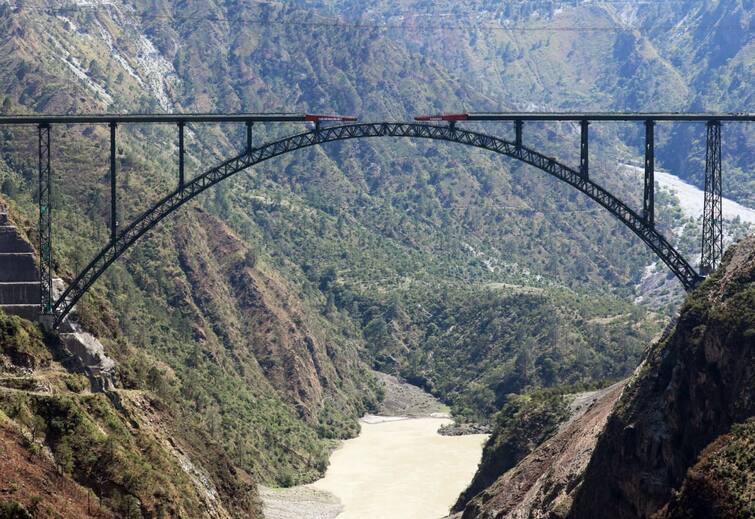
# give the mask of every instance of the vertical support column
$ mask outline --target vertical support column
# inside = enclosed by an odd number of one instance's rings
[[[584,119],[580,121],[581,134],[580,157],[580,172],[583,178],[589,178],[589,132],[588,134],[589,120]]]
[[[521,147],[522,145],[523,121],[521,120],[515,120],[515,143],[516,147]]]
[[[38,230],[39,235],[40,269],[40,287],[42,312],[44,316],[51,316],[53,304],[52,279],[52,177],[50,153],[51,149],[51,128],[49,123],[43,123],[38,126],[39,138],[38,144],[39,176],[38,196],[39,214]]]
[[[722,180],[721,157],[721,121],[713,120],[707,123],[705,189],[702,242],[701,273],[705,275],[713,271],[718,265],[723,253],[722,208]]]
[[[655,121],[651,119],[645,120],[645,149],[644,172],[645,172],[644,181],[643,214],[643,218],[650,226],[654,226],[654,129]]]
[[[179,151],[179,191],[183,191],[185,183],[185,175],[184,154],[185,150],[184,143],[184,128],[185,124],[182,120],[178,122],[179,138],[179,145],[178,143]]]
[[[110,190],[111,212],[110,216],[111,238],[111,243],[115,243],[117,235],[117,192],[116,159],[116,134],[117,122],[109,122],[110,132]]]
[[[253,122],[251,121],[247,121],[246,124],[246,149],[247,153],[251,153],[252,149],[253,149],[252,144],[253,144],[252,137],[252,132]]]

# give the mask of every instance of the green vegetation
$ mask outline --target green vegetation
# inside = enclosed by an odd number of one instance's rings
[[[476,150],[435,143],[378,139],[336,144],[281,157],[222,183],[162,224],[115,264],[78,305],[78,319],[102,340],[117,363],[118,387],[154,393],[177,423],[176,434],[182,439],[210,438],[258,481],[286,485],[310,481],[323,471],[335,440],[358,433],[357,416],[376,407],[379,391],[368,367],[392,371],[440,395],[462,420],[488,421],[512,394],[565,384],[594,384],[628,375],[649,337],[662,326],[661,317],[630,303],[644,267],[655,259],[630,232],[582,196],[540,172]],[[450,12],[464,30],[453,46],[434,29],[396,29],[344,26],[325,31],[302,30],[302,20],[314,19],[367,20],[383,26],[405,18],[392,1],[245,5],[193,0],[180,6],[187,16],[166,17],[167,3],[137,1],[127,9],[75,8],[58,17],[0,5],[0,80],[3,84],[2,112],[168,111],[334,111],[390,119],[443,110],[574,109],[683,109],[696,103],[686,82],[689,52],[673,60],[673,48],[626,31],[612,6],[590,5],[557,9],[553,2],[475,6],[462,2],[411,1],[401,8],[430,21]],[[55,272],[69,281],[108,239],[107,128],[81,126],[54,131]],[[176,186],[175,127],[118,127],[119,222],[122,226]],[[35,220],[36,158],[33,130],[3,127],[0,131],[0,190],[19,220]],[[592,139],[593,178],[638,206],[640,190],[632,179],[615,174],[616,148],[641,150],[639,135],[612,127],[600,128]],[[190,176],[241,149],[241,128],[208,126],[187,131],[187,170]],[[527,125],[526,142],[571,164],[578,160],[573,126]],[[468,30],[480,22],[617,27],[595,33],[590,45],[583,45],[579,33],[557,30],[530,31]],[[669,161],[688,145],[677,128],[659,144],[659,161]],[[303,130],[301,126],[254,125],[255,143]],[[712,92],[704,105],[739,110],[746,97]],[[676,226],[678,214],[657,212],[664,233]],[[488,131],[510,136],[511,128],[490,125]],[[22,225],[33,237],[35,224]],[[665,21],[681,14],[676,6]],[[642,12],[640,24],[652,23]]]
[[[174,439],[179,427],[187,424],[175,419],[162,403],[140,392],[131,393],[127,391],[105,394],[83,393],[89,386],[88,381],[80,375],[64,374],[64,382],[70,391],[31,392],[3,389],[0,393],[0,434],[6,443],[11,431],[19,431],[24,439],[23,445],[32,461],[51,455],[58,472],[93,490],[100,508],[123,518],[162,517],[170,513],[191,516],[206,508],[205,498],[177,459],[167,451],[171,448],[181,447],[197,458],[214,457],[218,489],[229,511],[254,516],[258,508],[254,493],[254,486],[244,482],[227,468],[229,458],[210,439],[195,432],[184,432],[184,444]],[[27,321],[1,314],[3,332],[2,342],[5,352],[33,351],[37,368],[41,357],[50,365],[50,343],[43,342],[38,328]],[[32,500],[25,506],[12,500],[3,504],[0,517],[24,517],[24,509],[34,517],[42,500],[40,496],[22,496]],[[135,423],[135,419],[143,420],[145,409],[153,421],[158,409],[163,423],[158,430],[154,422]],[[27,366],[27,357],[22,357],[23,362],[14,366]],[[60,365],[50,366],[62,373]],[[140,407],[140,413],[135,413],[134,404]],[[189,437],[197,442],[195,446],[188,442]],[[54,379],[49,377],[48,382],[54,385]],[[24,477],[19,470],[17,477]]]
[[[672,517],[678,517],[685,513],[698,513],[706,509],[719,518],[752,517],[755,513],[755,502],[752,498],[755,487],[755,419],[750,419],[745,422],[733,426],[730,434],[724,435],[705,450],[701,456],[699,462],[689,471],[679,496],[675,497]]]
[[[0,396],[0,407],[7,416],[30,430],[30,451],[39,455],[42,442],[51,449],[57,464],[64,473],[71,475],[81,483],[94,489],[106,507],[125,517],[141,517],[141,508],[152,510],[159,514],[170,503],[186,510],[197,510],[200,506],[197,497],[185,491],[192,484],[176,464],[171,464],[154,440],[142,435],[133,435],[103,394],[76,399],[63,397],[26,396],[3,392]],[[152,495],[155,489],[162,489],[163,497]]]
[[[460,496],[453,508],[454,511],[461,511],[469,500],[492,484],[496,479],[514,466],[554,433],[562,422],[569,417],[567,399],[561,391],[549,390],[539,390],[531,393],[519,395],[509,395],[503,406],[494,418],[494,430],[484,447],[481,464],[470,485]]]
[[[29,510],[20,503],[16,501],[0,502],[0,519],[33,519],[34,517],[33,512]]]
[[[360,314],[367,343],[377,369],[396,372],[408,380],[427,389],[447,401],[458,419],[484,422],[504,403],[508,394],[525,392],[535,388],[582,384],[587,386],[621,378],[633,368],[658,323],[635,306],[608,297],[598,298],[564,290],[526,287],[496,286],[461,288],[446,283],[431,291],[415,286],[394,292],[385,300],[355,297],[342,289],[335,301],[347,308],[364,309]]]
[[[40,329],[25,320],[15,316],[9,316],[0,309],[0,354],[8,356],[13,364],[30,368],[36,368],[48,364],[52,359],[52,355],[44,343]]]

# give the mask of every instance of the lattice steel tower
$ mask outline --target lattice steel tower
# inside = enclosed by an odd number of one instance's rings
[[[50,141],[51,125],[43,123],[38,126],[39,180],[38,192],[39,222],[38,236],[39,240],[40,268],[40,284],[42,311],[43,315],[51,315],[53,303],[52,262],[52,176],[50,153],[51,142]]]
[[[702,239],[701,274],[705,275],[716,269],[723,253],[722,207],[722,179],[721,156],[721,121],[714,120],[707,123],[707,136],[705,182],[705,190]]]

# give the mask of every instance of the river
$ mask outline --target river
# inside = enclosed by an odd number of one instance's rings
[[[311,484],[287,489],[261,488],[266,519],[436,519],[446,516],[462,490],[470,483],[479,462],[486,435],[443,436],[437,433],[439,426],[453,422],[443,414],[445,409],[436,401],[412,386],[394,384],[386,399],[391,405],[383,411],[407,411],[404,416],[367,416],[362,418],[360,436],[345,441],[333,452],[325,477]]]
[[[656,170],[654,176],[655,180],[659,185],[676,193],[681,208],[685,215],[696,219],[703,215],[704,197],[704,191],[674,175],[666,171]],[[755,224],[755,209],[744,206],[732,200],[722,197],[722,214],[725,219],[733,219],[737,217],[744,222]],[[628,164],[622,165],[637,174],[644,174],[644,168]]]
[[[339,498],[344,508],[338,519],[380,519],[388,517],[396,519],[436,519],[446,515],[460,493],[470,482],[477,468],[483,443],[488,435],[443,436],[436,433],[439,426],[452,420],[433,418],[415,418],[402,420],[390,420],[374,423],[363,423],[361,433],[357,438],[343,442],[343,446],[332,455],[326,476],[312,485],[316,489],[328,491]]]

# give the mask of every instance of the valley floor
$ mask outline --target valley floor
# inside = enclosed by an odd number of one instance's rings
[[[440,426],[451,423],[447,410],[441,403],[414,386],[399,382],[395,377],[379,374],[385,385],[386,395],[379,416],[367,415],[362,420],[362,429],[359,437],[346,441],[331,457],[331,464],[324,478],[312,484],[286,489],[262,488],[265,519],[335,519],[386,517],[420,519],[433,519],[444,515],[473,476],[487,435],[441,436],[437,431]]]
[[[655,171],[655,180],[660,186],[674,192],[678,197],[680,206],[685,215],[696,219],[702,216],[704,204],[704,191],[693,185],[686,182],[682,179],[666,171]],[[755,224],[755,209],[747,207],[727,198],[722,198],[722,211],[724,219],[734,219],[738,217],[744,222]],[[643,173],[643,168],[626,164],[624,166],[639,174]]]

